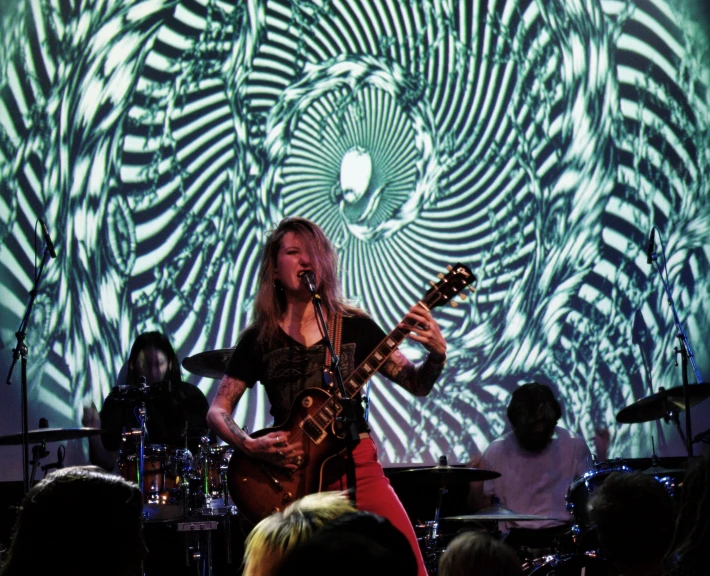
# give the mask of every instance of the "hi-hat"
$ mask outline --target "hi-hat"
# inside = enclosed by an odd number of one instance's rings
[[[416,483],[448,484],[455,483],[463,483],[488,480],[500,477],[500,473],[495,471],[472,468],[446,466],[441,466],[405,469],[390,472],[391,477],[401,480]]]
[[[43,428],[41,429],[31,430],[27,432],[28,442],[32,443],[51,442],[71,440],[97,435],[102,433],[102,429],[96,428]],[[23,442],[21,433],[17,433],[0,437],[0,445],[19,445]]]
[[[184,358],[182,362],[182,367],[193,374],[204,377],[217,379],[221,379],[225,372],[230,359],[234,351],[234,348],[228,348],[202,352],[188,357]]]
[[[110,393],[110,397],[113,401],[131,403],[136,404],[147,400],[165,397],[174,391],[174,387],[170,381],[166,380],[153,383],[149,385],[141,385],[137,386],[123,385],[115,386]]]
[[[617,414],[616,419],[618,423],[638,423],[656,420],[667,417],[669,411],[679,412],[685,409],[685,393],[682,385],[667,390],[663,389],[656,393],[641,399],[624,408]],[[693,406],[710,397],[710,384],[703,384],[688,385],[689,405]]]
[[[482,509],[475,514],[449,517],[442,518],[442,520],[469,521],[499,521],[504,522],[513,521],[517,522],[522,521],[558,520],[558,518],[529,514],[523,514],[517,513],[509,509],[501,507],[490,507]]]

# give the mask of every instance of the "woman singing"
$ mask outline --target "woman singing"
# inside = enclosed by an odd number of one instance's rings
[[[208,424],[220,437],[250,457],[295,471],[302,462],[304,451],[302,441],[290,432],[272,432],[252,439],[232,419],[235,408],[247,388],[259,382],[264,386],[272,406],[271,412],[277,425],[287,420],[296,394],[307,388],[329,388],[329,376],[323,330],[314,309],[312,294],[302,277],[305,272],[313,272],[325,320],[329,326],[337,316],[341,316],[340,343],[341,369],[344,381],[386,336],[385,332],[361,310],[348,305],[343,300],[337,273],[337,258],[334,248],[318,226],[303,218],[287,218],[270,234],[263,248],[253,322],[241,336],[208,413]],[[353,451],[356,480],[356,504],[359,509],[370,511],[388,519],[407,536],[418,559],[420,576],[426,573],[414,531],[405,511],[385,476],[372,440],[361,403],[355,401],[357,430],[361,439]],[[379,372],[416,396],[427,396],[442,371],[446,357],[446,343],[437,324],[424,306],[418,304],[410,309],[400,327],[410,330],[409,337],[423,345],[430,352],[424,362],[416,366],[397,350],[380,366]],[[346,486],[345,477],[339,477],[322,486],[321,490],[340,490]]]

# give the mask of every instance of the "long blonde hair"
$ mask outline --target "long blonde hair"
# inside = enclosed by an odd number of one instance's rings
[[[257,342],[265,346],[273,342],[279,328],[279,323],[286,309],[286,301],[284,293],[274,276],[278,253],[282,239],[290,231],[300,238],[308,251],[316,275],[320,282],[319,293],[322,305],[328,316],[340,312],[347,316],[362,316],[364,312],[344,302],[340,282],[337,274],[338,268],[337,255],[333,246],[320,227],[307,219],[292,216],[281,221],[276,229],[270,232],[263,247],[259,273],[257,294],[255,300],[253,321],[258,328]]]

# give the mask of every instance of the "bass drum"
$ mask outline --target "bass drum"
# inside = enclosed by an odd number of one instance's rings
[[[600,556],[590,553],[580,554],[552,555],[531,561],[523,565],[523,573],[527,576],[613,576],[618,573],[612,564]]]
[[[595,492],[612,472],[631,473],[632,469],[621,462],[613,462],[611,463],[603,463],[596,465],[594,469],[584,474],[573,482],[568,490],[566,498],[566,506],[568,510],[573,516],[577,527],[582,530],[588,529],[590,525],[588,505]]]

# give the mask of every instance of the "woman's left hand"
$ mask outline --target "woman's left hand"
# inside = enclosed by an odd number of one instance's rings
[[[446,357],[446,342],[437,323],[433,318],[430,312],[419,304],[415,304],[405,315],[405,320],[408,320],[414,324],[402,322],[397,326],[400,328],[410,330],[409,335],[410,338],[421,343],[429,352],[442,357]]]

